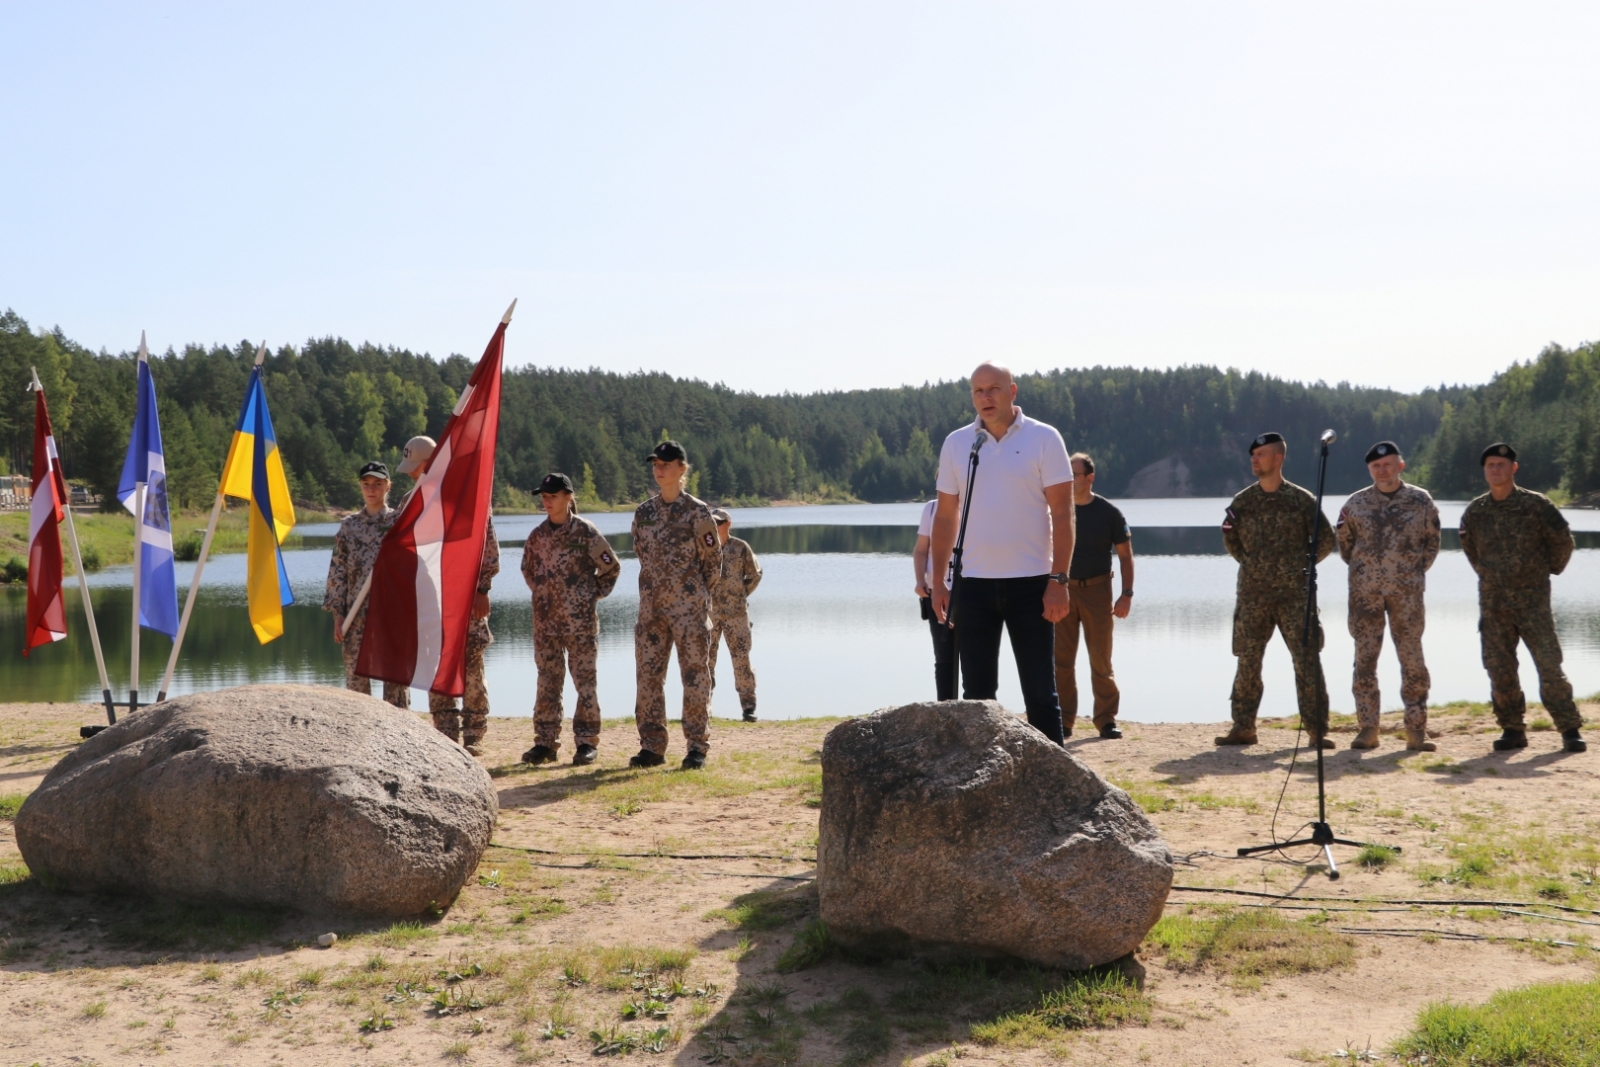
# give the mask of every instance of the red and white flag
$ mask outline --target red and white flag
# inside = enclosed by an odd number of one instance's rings
[[[32,499],[30,519],[26,615],[25,655],[35,646],[64,639],[68,635],[62,588],[64,571],[60,529],[66,495],[43,389],[36,389],[36,422],[32,477]]]
[[[438,444],[382,544],[372,572],[364,635],[355,670],[360,675],[459,697],[464,691],[465,648],[481,563],[492,492],[501,386],[504,337],[515,302],[503,317],[444,428]]]

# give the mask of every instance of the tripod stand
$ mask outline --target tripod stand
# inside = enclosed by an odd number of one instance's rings
[[[1316,747],[1318,806],[1318,819],[1310,824],[1311,836],[1304,838],[1236,849],[1239,857],[1309,844],[1319,846],[1326,860],[1329,880],[1336,880],[1341,877],[1330,847],[1335,844],[1358,848],[1367,847],[1366,843],[1336,837],[1327,820],[1323,746],[1319,738]],[[1314,650],[1311,643],[1316,630],[1317,610],[1317,563],[1326,470],[1330,446],[1336,439],[1336,433],[1330,428],[1321,435],[1316,501],[1306,567],[1307,591],[1302,634],[1302,647],[1312,654],[1320,656],[1320,650]],[[1319,686],[1326,686],[1318,671]]]

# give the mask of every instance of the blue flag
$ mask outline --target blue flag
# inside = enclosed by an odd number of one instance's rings
[[[117,492],[118,499],[133,513],[136,507],[137,490],[142,483],[146,489],[142,516],[135,515],[141,524],[140,589],[139,617],[141,626],[176,637],[179,619],[166,476],[155,391],[144,343],[142,339],[137,368],[137,400],[135,420]]]

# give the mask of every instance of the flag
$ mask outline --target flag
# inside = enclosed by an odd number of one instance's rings
[[[60,530],[66,493],[43,390],[38,388],[35,392],[35,443],[33,461],[27,585],[25,656],[32,647],[66,638],[67,630],[62,588],[64,569]]]
[[[444,428],[440,441],[382,544],[372,572],[364,635],[356,666],[356,674],[456,696],[464,692],[465,647],[478,578],[491,499],[499,411],[504,335],[516,302],[504,315]]]
[[[294,602],[280,548],[296,522],[282,459],[275,440],[259,363],[252,370],[233,440],[222,472],[220,492],[230,496],[250,501],[247,556],[247,589],[250,621],[261,645],[283,634],[283,608]]]
[[[141,524],[140,583],[139,621],[142,626],[175,637],[179,626],[173,548],[164,461],[155,392],[144,340],[142,336],[137,365],[137,395],[135,421],[117,491],[118,498],[129,511],[135,513],[138,487],[145,486],[143,515],[135,518]]]

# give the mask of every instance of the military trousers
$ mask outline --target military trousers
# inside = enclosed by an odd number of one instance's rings
[[[1348,594],[1348,627],[1354,642],[1353,692],[1359,728],[1378,728],[1380,719],[1380,690],[1377,677],[1377,666],[1384,639],[1386,621],[1401,668],[1401,697],[1406,728],[1412,730],[1425,729],[1427,720],[1427,702],[1431,681],[1424,659],[1422,640],[1425,623],[1424,593],[1421,589],[1388,593],[1352,588]]]
[[[752,645],[751,626],[747,615],[741,614],[734,617],[715,622],[710,636],[709,653],[709,664],[713,689],[715,685],[715,669],[721,642],[725,638],[733,667],[735,687],[739,697],[742,710],[753,710],[756,706],[756,681],[750,658]]]
[[[591,632],[573,632],[535,627],[533,640],[538,679],[534,710],[535,744],[559,750],[563,716],[563,696],[566,673],[570,672],[578,697],[574,714],[573,731],[575,744],[598,746],[601,726],[600,710],[597,699],[597,635]]]
[[[489,706],[484,674],[485,650],[493,640],[486,627],[475,625],[469,629],[465,653],[463,706],[458,710],[456,698],[434,691],[429,692],[429,708],[434,727],[452,740],[470,746],[481,742],[487,731]]]
[[[1054,649],[1057,693],[1061,708],[1064,732],[1073,730],[1078,710],[1076,663],[1081,634],[1086,645],[1094,704],[1093,723],[1097,728],[1114,722],[1119,711],[1120,695],[1112,665],[1113,629],[1112,575],[1108,573],[1091,579],[1069,581],[1071,607],[1067,616],[1055,623]]]
[[[356,616],[346,621],[341,647],[345,668],[347,690],[371,696],[371,680],[356,673],[356,666],[364,633],[364,626],[367,608],[364,603]],[[397,708],[409,709],[409,687],[405,684],[383,681],[383,700]]]
[[[642,748],[664,756],[668,742],[665,700],[665,679],[671,653],[676,648],[683,692],[682,729],[689,749],[702,752],[709,750],[709,707],[711,692],[709,653],[710,623],[709,610],[700,612],[679,610],[672,614],[642,604],[635,630],[636,658],[636,721]]]
[[[1275,631],[1280,632],[1293,660],[1300,717],[1308,733],[1319,738],[1326,735],[1328,716],[1328,698],[1320,657],[1323,635],[1319,620],[1314,620],[1311,644],[1304,643],[1305,596],[1301,594],[1290,596],[1241,596],[1235,608],[1233,631],[1233,651],[1237,659],[1236,675],[1231,696],[1233,724],[1240,729],[1253,730],[1264,689],[1261,671],[1265,649]]]
[[[1520,682],[1517,648],[1519,640],[1527,646],[1540,680],[1540,698],[1558,730],[1579,729],[1582,720],[1573,699],[1573,689],[1562,668],[1563,653],[1555,630],[1548,587],[1528,589],[1480,591],[1480,634],[1483,662],[1489,676],[1495,717],[1501,729],[1523,730],[1525,726],[1526,701]]]

